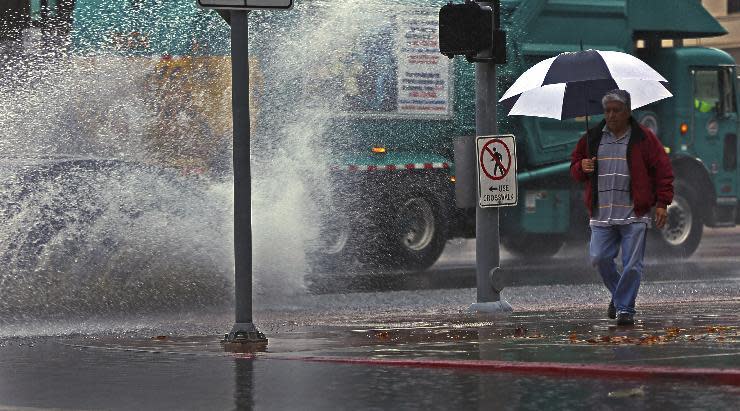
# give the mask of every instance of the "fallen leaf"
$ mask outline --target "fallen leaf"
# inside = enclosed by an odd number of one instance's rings
[[[645,396],[645,385],[638,386],[640,387],[624,390],[615,391],[607,393],[609,398],[624,398],[641,396]]]
[[[157,340],[161,341],[163,340],[167,340],[169,337],[165,335],[159,335],[152,338],[153,340]]]
[[[677,336],[680,334],[681,330],[680,328],[676,327],[670,327],[666,329],[666,337],[672,338]]]
[[[381,340],[388,340],[389,338],[389,333],[385,331],[381,332],[378,332],[375,334],[376,338],[380,339]]]
[[[641,345],[648,345],[659,344],[664,343],[666,339],[664,336],[654,335],[644,335],[643,337],[639,339],[638,344]]]
[[[726,326],[707,326],[704,330],[708,333],[719,333],[721,334],[732,329],[732,327]]]

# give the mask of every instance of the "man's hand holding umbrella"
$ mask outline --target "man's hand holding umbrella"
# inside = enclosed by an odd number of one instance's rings
[[[591,174],[594,170],[595,169],[596,157],[593,157],[589,159],[588,158],[581,160],[581,167],[584,172],[588,174]]]

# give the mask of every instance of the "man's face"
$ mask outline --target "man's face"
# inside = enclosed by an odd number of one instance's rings
[[[608,101],[604,108],[604,113],[607,126],[611,131],[621,131],[627,128],[629,122],[630,114],[623,103],[616,101]]]

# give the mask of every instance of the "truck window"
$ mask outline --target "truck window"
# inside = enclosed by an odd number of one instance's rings
[[[725,67],[720,70],[722,93],[722,106],[721,104],[722,113],[728,114],[729,113],[735,113],[736,111],[735,93],[733,81],[734,75],[734,70],[730,67]]]
[[[693,84],[694,98],[694,108],[698,111],[703,113],[710,112],[720,103],[720,89],[719,72],[715,69],[697,69],[693,71],[694,80]]]
[[[336,64],[317,74],[323,83],[329,84],[333,81],[340,80],[338,86],[320,86],[335,87],[344,91],[344,107],[347,114],[376,116],[381,115],[436,119],[452,116],[452,61],[438,53],[438,11],[432,8],[399,7],[394,9],[394,15],[382,21],[368,25],[349,49],[343,51],[343,55],[338,56]]]
[[[724,143],[723,158],[723,167],[725,171],[733,171],[737,169],[737,134],[728,134],[725,139]]]
[[[45,20],[49,16],[55,16],[57,7],[57,0],[31,0],[30,3],[31,15],[32,21],[36,22]]]

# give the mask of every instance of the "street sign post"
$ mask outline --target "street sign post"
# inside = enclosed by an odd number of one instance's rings
[[[505,34],[500,28],[500,0],[485,1],[467,0],[465,4],[455,5],[451,3],[441,8],[439,29],[440,41],[440,52],[450,58],[456,55],[464,55],[468,61],[475,62],[476,112],[475,119],[477,136],[495,135],[497,131],[496,104],[497,100],[496,79],[496,64],[505,64],[506,48]],[[499,267],[499,219],[498,202],[511,202],[511,194],[506,192],[501,197],[501,191],[515,186],[516,176],[515,155],[505,157],[498,149],[505,151],[502,144],[490,143],[487,148],[493,153],[493,157],[485,159],[486,169],[492,181],[503,180],[508,178],[507,182],[514,181],[513,185],[486,183],[486,190],[492,193],[488,200],[478,202],[476,206],[476,268],[477,302],[471,305],[470,310],[481,313],[509,312],[513,309],[500,295],[502,287],[499,275],[495,274]],[[514,143],[503,143],[512,152]],[[479,158],[483,147],[479,147],[477,154]],[[481,36],[486,36],[485,41],[479,41]],[[516,193],[512,193],[515,202]],[[488,24],[491,17],[493,24]]]
[[[501,135],[499,136],[479,136],[476,140],[478,167],[478,186],[479,206],[483,208],[488,207],[517,206],[518,192],[516,173],[516,150],[515,137],[511,135]]]
[[[278,9],[290,9],[293,5],[293,0],[198,0],[198,4],[202,7],[207,8],[219,9],[242,10]]]
[[[249,85],[248,18],[249,10],[270,9],[291,9],[294,0],[197,0],[200,7],[216,9],[231,27],[232,97],[233,125],[234,220],[235,287],[235,324],[225,338],[224,342],[226,350],[235,351],[248,350],[266,345],[268,340],[254,325],[252,315],[252,250],[250,140]]]
[[[238,350],[247,345],[267,345],[267,340],[254,324],[252,317],[252,250],[251,203],[250,131],[249,92],[248,35],[248,10],[232,10],[230,14],[231,36],[232,84],[234,197],[235,304],[235,323],[225,342],[236,347],[229,347]]]

